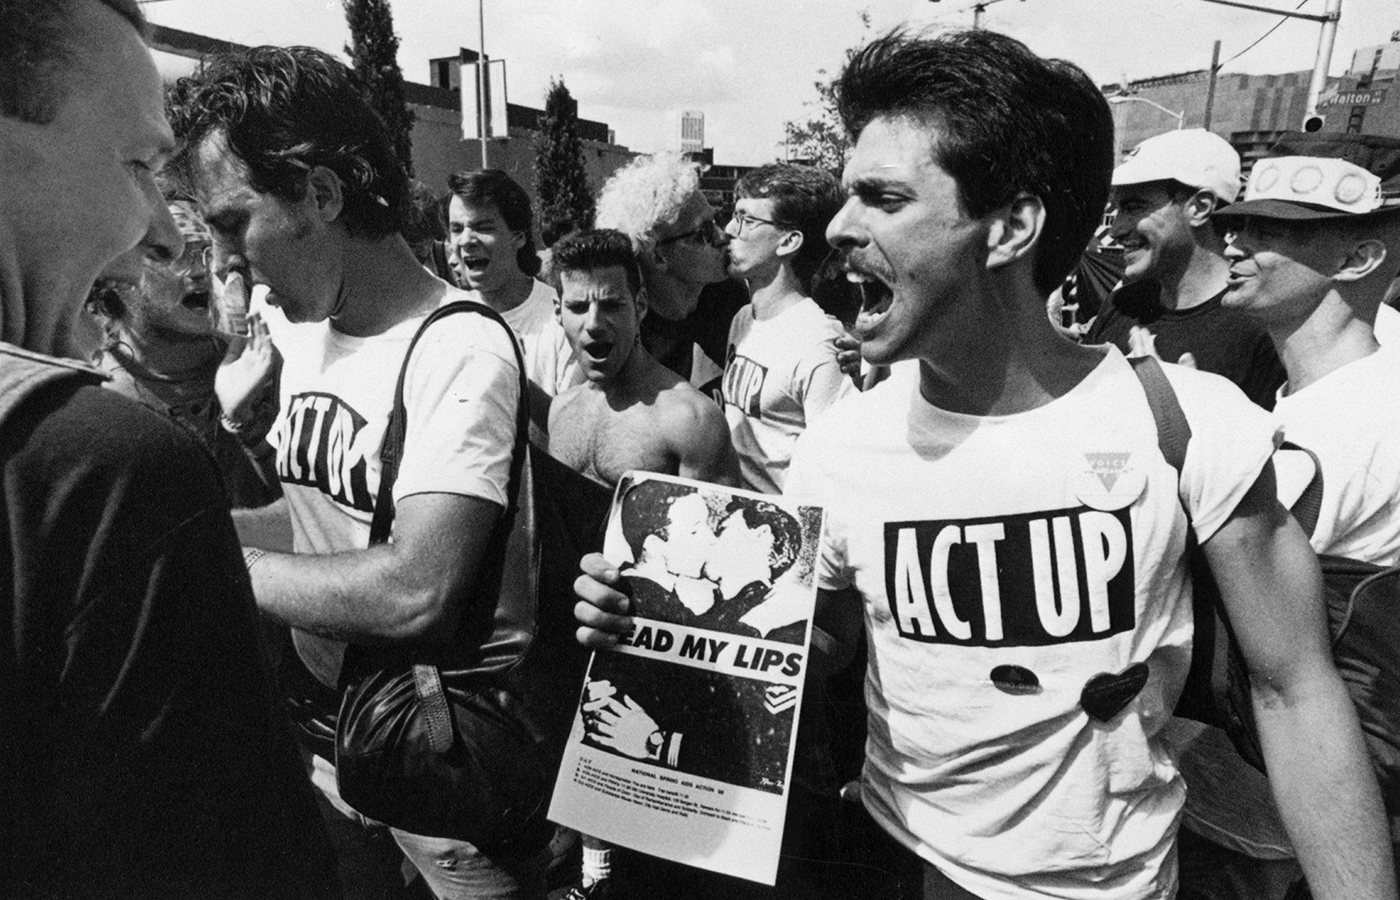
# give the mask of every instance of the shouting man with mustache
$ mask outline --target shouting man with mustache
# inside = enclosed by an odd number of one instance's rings
[[[812,654],[841,651],[866,630],[869,729],[860,795],[869,818],[897,845],[882,861],[907,867],[926,898],[1164,900],[1177,892],[1175,837],[1186,788],[1159,733],[1186,680],[1193,630],[1186,547],[1193,532],[1218,581],[1254,683],[1254,709],[1276,800],[1315,897],[1395,897],[1385,819],[1356,715],[1331,659],[1316,561],[1301,529],[1277,502],[1272,462],[1276,423],[1221,377],[1170,364],[1161,368],[1193,432],[1179,469],[1165,458],[1142,383],[1120,351],[1065,341],[1044,313],[1044,298],[1067,276],[1100,219],[1113,165],[1112,120],[1107,102],[1082,70],[993,32],[975,31],[924,38],[895,32],[855,52],[837,84],[842,119],[855,144],[843,178],[848,200],[826,231],[865,298],[855,324],[867,362],[919,361],[917,379],[894,378],[833,405],[797,442],[784,491],[826,507]],[[632,621],[616,566],[591,555],[577,584],[582,641],[605,647]]]

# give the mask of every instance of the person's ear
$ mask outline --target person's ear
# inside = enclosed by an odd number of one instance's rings
[[[315,166],[307,176],[305,195],[306,199],[311,202],[322,220],[328,223],[334,221],[344,209],[343,185],[339,176],[326,166]]]
[[[635,296],[634,301],[637,313],[637,320],[639,324],[645,317],[649,307],[647,292],[645,286],[641,286]]]
[[[1038,197],[1022,192],[1005,206],[991,214],[987,237],[987,269],[995,269],[1033,254],[1045,225],[1046,213],[1044,206]]]
[[[1359,281],[1367,277],[1382,267],[1387,259],[1387,249],[1384,242],[1375,238],[1369,238],[1356,242],[1333,277],[1335,281],[1352,282]]]
[[[785,233],[776,249],[776,255],[780,257],[793,256],[799,251],[804,242],[804,234],[798,230],[792,230]]]
[[[1203,189],[1197,191],[1185,202],[1183,209],[1189,225],[1193,228],[1201,227],[1207,224],[1218,206],[1218,200],[1212,192]]]

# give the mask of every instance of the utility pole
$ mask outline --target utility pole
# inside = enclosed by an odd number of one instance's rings
[[[1221,48],[1221,40],[1214,41],[1212,57],[1208,77],[1208,89],[1203,120],[1203,129],[1209,131],[1211,127],[1217,79],[1217,74],[1219,67],[1219,59]]]
[[[1334,45],[1337,26],[1340,16],[1341,0],[1327,0],[1319,41],[1315,65],[1310,83],[1304,122],[1305,130],[1315,131],[1321,128],[1322,122],[1318,112],[1318,104],[1322,93],[1326,86],[1326,78]],[[1314,127],[1308,128],[1315,123]]]
[[[1203,0],[1206,2],[1246,9],[1284,17],[1305,19],[1321,23],[1318,50],[1310,83],[1306,110],[1302,127],[1306,131],[1317,131],[1322,127],[1323,119],[1318,113],[1318,104],[1325,85],[1340,14],[1341,0],[1327,0],[1325,11],[1321,15],[1276,9],[1236,0]]]
[[[479,130],[481,149],[481,167],[484,171],[488,166],[488,143],[487,130],[489,115],[489,100],[487,94],[487,60],[484,48],[484,0],[478,0],[479,26],[479,41],[477,75]]]

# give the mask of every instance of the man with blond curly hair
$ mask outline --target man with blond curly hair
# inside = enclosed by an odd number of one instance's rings
[[[702,389],[718,381],[723,369],[723,344],[732,313],[747,300],[746,296],[730,308],[723,298],[700,297],[704,287],[726,281],[728,237],[715,223],[716,212],[699,189],[699,165],[672,151],[637,158],[614,174],[604,185],[598,197],[596,227],[615,229],[629,236],[636,248],[649,298],[649,314],[643,325],[643,343],[655,358]],[[717,341],[705,340],[709,326],[716,331]]]

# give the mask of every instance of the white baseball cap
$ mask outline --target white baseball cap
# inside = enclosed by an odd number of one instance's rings
[[[1241,168],[1239,155],[1225,139],[1203,129],[1181,129],[1148,138],[1137,145],[1126,160],[1113,171],[1112,186],[1123,186],[1171,179],[1192,188],[1211,190],[1223,203],[1232,203],[1240,192]]]

